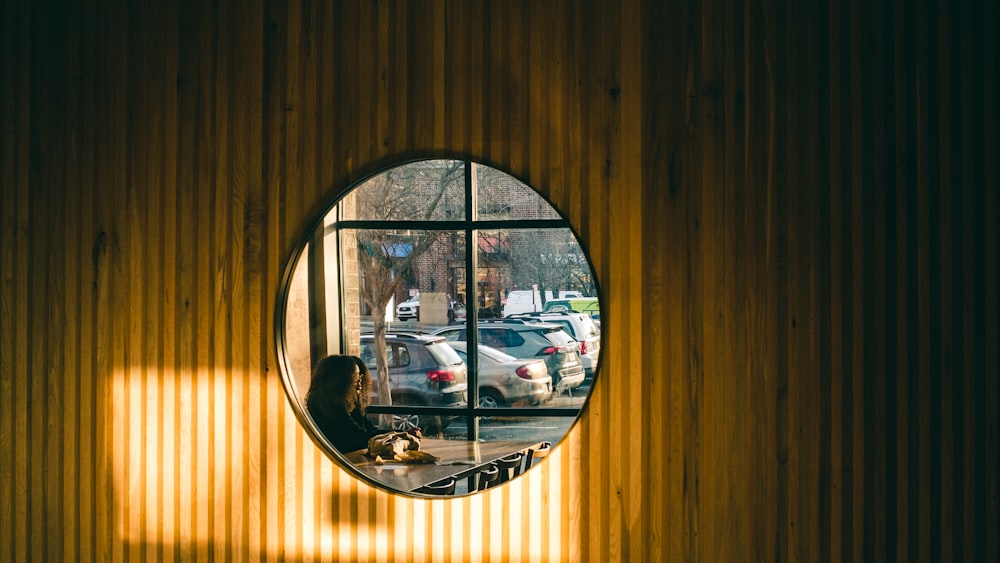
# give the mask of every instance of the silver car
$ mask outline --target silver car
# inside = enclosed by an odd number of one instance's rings
[[[467,366],[453,349],[445,344],[441,338],[424,334],[398,333],[387,333],[385,337],[386,364],[388,368],[391,401],[393,405],[411,405],[441,407],[460,407],[465,405],[467,400]],[[441,426],[446,426],[451,417],[409,415],[393,415],[393,430],[407,430],[420,427],[429,433]],[[372,334],[363,334],[360,341],[361,357],[371,371],[374,380],[377,372],[374,338]],[[378,405],[374,381],[372,391],[372,405]]]
[[[479,322],[478,338],[480,343],[500,350],[517,358],[528,359],[543,359],[547,365],[549,375],[552,379],[554,392],[567,392],[581,385],[586,377],[580,354],[580,344],[558,324],[535,322],[525,319],[506,318],[483,320]],[[434,334],[442,336],[450,342],[467,342],[467,327],[463,326],[452,326],[437,330]]]
[[[552,380],[548,373],[548,368],[542,359],[519,359],[489,346],[479,345],[478,368],[479,406],[486,408],[537,404],[548,400],[552,394]],[[449,343],[468,366],[467,342],[451,341]]]

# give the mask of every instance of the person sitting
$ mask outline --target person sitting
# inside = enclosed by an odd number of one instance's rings
[[[370,399],[371,376],[367,366],[360,358],[348,355],[332,355],[324,358],[314,368],[308,393],[305,401],[307,410],[321,432],[342,453],[367,448],[369,438],[385,432],[369,420],[365,412]]]

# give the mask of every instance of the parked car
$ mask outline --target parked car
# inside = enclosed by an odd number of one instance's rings
[[[548,400],[552,394],[552,380],[548,373],[548,368],[542,359],[519,359],[500,350],[480,344],[479,349],[477,377],[479,392],[479,407],[490,408],[523,404],[536,404]],[[467,342],[450,341],[448,342],[468,365]]]
[[[396,308],[396,315],[399,320],[402,321],[419,318],[419,305],[420,295],[417,294],[410,297],[405,301],[398,304]]]
[[[520,313],[529,312],[537,312],[543,310],[543,299],[539,290],[536,288],[528,290],[513,290],[508,293],[504,302],[503,311],[503,316],[505,317]],[[545,291],[545,300],[565,298],[575,298],[582,297],[581,293],[577,291]]]
[[[560,298],[547,300],[542,308],[542,312],[569,312],[585,313],[589,315],[596,321],[600,321],[600,310],[598,298],[594,297],[576,297],[574,298]]]
[[[585,373],[580,355],[580,345],[559,324],[534,322],[523,319],[491,319],[479,321],[478,339],[480,343],[503,351],[517,358],[527,359],[540,358],[545,360],[549,375],[552,379],[553,389],[557,393],[570,390],[581,385],[585,378]],[[467,342],[467,326],[450,326],[438,330],[433,333],[442,336],[450,342],[458,341]]]
[[[561,325],[565,331],[580,343],[580,353],[587,378],[592,379],[598,365],[601,343],[601,336],[600,329],[589,314],[569,311],[561,312],[552,311],[537,313],[525,313],[513,316],[513,318],[524,318],[539,322],[555,323]]]
[[[442,337],[415,333],[389,333],[385,335],[386,345],[386,361],[389,372],[390,394],[393,405],[408,405],[446,407],[461,407],[467,404],[467,366],[454,349],[446,344]],[[444,427],[453,417],[423,417],[414,415],[393,415],[393,430],[421,428],[427,433]],[[373,334],[362,334],[360,345],[361,357],[372,372],[373,380],[377,379],[377,367]],[[373,405],[377,404],[375,393],[376,382],[373,381]]]
[[[415,320],[420,320],[420,293],[412,296],[405,301],[396,306],[396,316],[399,321]],[[447,310],[447,321],[450,323],[455,321],[455,316],[454,305],[452,301],[448,299]]]

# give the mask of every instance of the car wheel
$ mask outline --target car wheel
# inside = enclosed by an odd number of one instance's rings
[[[496,408],[504,406],[504,402],[502,396],[496,391],[492,389],[480,389],[480,394],[478,404],[479,408]],[[481,420],[491,420],[492,417],[482,415]]]
[[[405,432],[417,428],[421,428],[420,423],[420,419],[418,415],[410,414],[405,415],[392,415],[392,430]]]
[[[480,389],[479,404],[479,408],[493,408],[502,407],[504,403],[502,396],[496,391],[492,389]]]
[[[409,431],[420,427],[422,436],[430,436],[437,433],[443,428],[442,417],[428,415],[422,416],[414,414],[409,414],[405,415],[392,415],[392,430],[397,431]]]
[[[439,417],[426,415],[422,416],[415,414],[394,414],[392,417],[392,431],[408,431],[416,428],[420,428],[423,435],[427,436],[437,431],[440,425],[438,422]],[[422,400],[412,395],[401,395],[403,396],[393,397],[392,401],[394,405],[409,405],[420,406],[425,404]]]

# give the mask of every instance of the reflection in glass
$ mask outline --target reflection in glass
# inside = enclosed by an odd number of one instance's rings
[[[466,161],[432,160],[401,165],[370,177],[330,206],[298,248],[286,272],[278,315],[279,352],[285,385],[292,403],[325,449],[335,440],[317,430],[318,422],[303,408],[312,383],[313,366],[332,354],[356,355],[371,373],[367,417],[381,429],[422,432],[427,450],[476,457],[477,444],[490,444],[490,455],[499,455],[506,448],[521,450],[540,442],[557,443],[580,414],[595,378],[600,339],[599,322],[577,308],[597,301],[598,292],[592,270],[572,230],[537,192],[505,173]],[[420,483],[448,467],[414,469],[378,467],[360,451],[331,451],[335,459],[348,462],[362,476],[388,488],[413,493]],[[468,213],[466,201],[479,200]],[[479,331],[467,330],[476,321]]]

